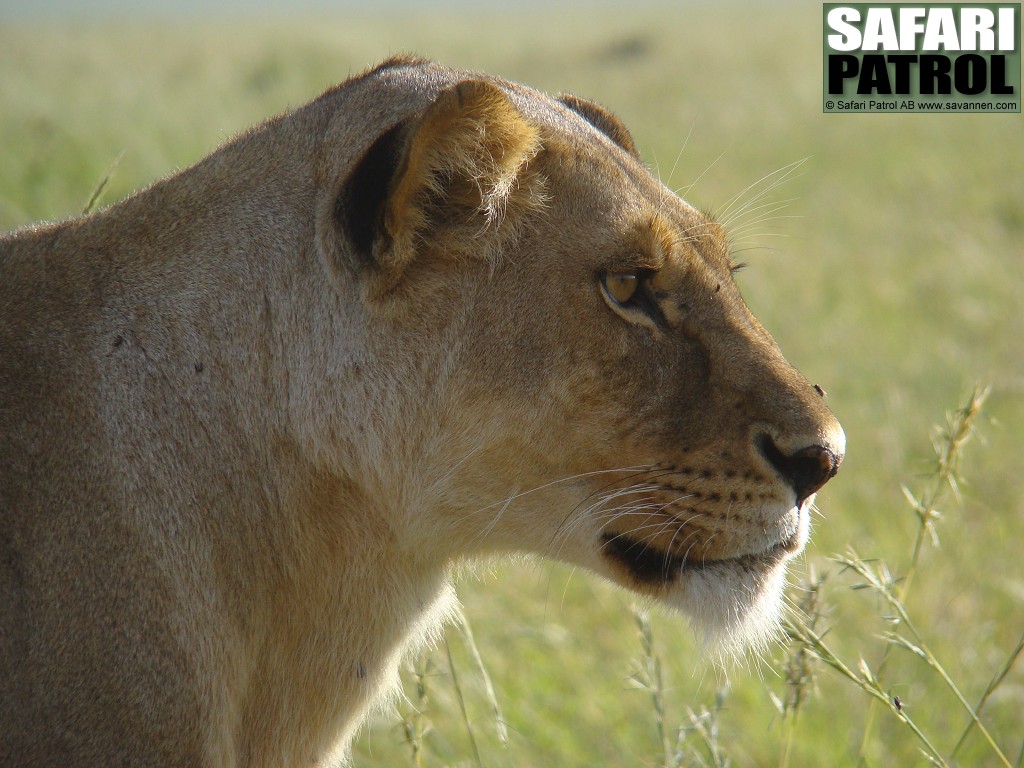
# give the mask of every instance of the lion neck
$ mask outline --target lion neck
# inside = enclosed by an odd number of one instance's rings
[[[150,534],[166,552],[178,552],[208,594],[200,615],[186,618],[210,624],[205,665],[210,700],[225,701],[237,717],[232,750],[249,765],[260,756],[292,765],[342,752],[369,708],[396,685],[400,657],[435,633],[454,603],[449,577],[450,561],[443,553],[417,549],[405,524],[417,514],[415,498],[396,490],[402,483],[369,471],[390,438],[366,427],[393,399],[367,379],[376,373],[362,362],[375,357],[366,344],[366,320],[357,294],[344,295],[324,277],[311,232],[312,185],[314,149],[293,138],[314,133],[289,124],[262,127],[285,166],[265,168],[266,144],[245,136],[191,169],[91,218],[65,224],[56,234],[63,247],[76,250],[103,290],[99,308],[86,319],[97,358],[111,361],[100,370],[100,386],[113,395],[101,425],[117,456],[149,462],[143,471],[164,477],[163,519]],[[176,538],[194,533],[204,536],[198,547]],[[125,475],[124,467],[111,468],[111,476]]]

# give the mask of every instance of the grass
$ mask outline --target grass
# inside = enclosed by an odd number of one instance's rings
[[[948,419],[947,427],[936,444],[936,462],[933,481],[920,499],[904,487],[904,493],[918,521],[918,532],[908,566],[901,578],[894,578],[886,562],[869,562],[852,551],[833,560],[858,578],[855,589],[866,589],[883,599],[881,616],[891,627],[882,637],[883,648],[875,665],[869,664],[862,653],[855,667],[839,658],[816,625],[821,617],[820,582],[814,581],[806,593],[814,598],[802,605],[786,623],[793,646],[788,669],[801,669],[801,674],[787,677],[787,684],[798,693],[787,700],[783,713],[795,716],[806,701],[802,693],[810,676],[808,655],[818,659],[867,695],[866,716],[858,757],[858,764],[868,764],[873,741],[875,719],[879,702],[897,715],[919,741],[923,753],[932,764],[949,766],[973,728],[979,730],[992,756],[1003,766],[1010,768],[1010,762],[979,716],[982,708],[1005,678],[1005,672],[998,673],[977,705],[973,707],[931,649],[926,636],[911,619],[908,598],[911,584],[920,566],[920,557],[928,539],[937,547],[936,523],[939,517],[938,504],[946,491],[958,492],[957,468],[963,448],[970,437],[987,392],[975,390],[966,403]],[[894,649],[908,652],[922,660],[964,710],[969,719],[967,727],[947,757],[912,719],[901,698],[886,687],[888,669]],[[1019,642],[1002,669],[1010,670],[1019,655],[1021,647]],[[781,765],[788,764],[788,744]]]
[[[811,548],[792,576],[810,618],[791,625],[792,643],[727,674],[709,664],[679,617],[635,607],[632,596],[586,575],[549,563],[505,563],[459,589],[473,633],[451,627],[446,645],[411,662],[405,686],[411,703],[381,717],[356,745],[356,766],[447,765],[528,766],[659,765],[918,765],[930,758],[967,766],[1019,764],[1024,727],[1024,673],[1017,662],[1024,625],[1024,491],[1020,482],[1024,416],[1024,136],[1020,115],[823,115],[820,111],[820,4],[728,5],[674,9],[444,12],[255,21],[6,23],[0,33],[0,229],[67,215],[114,200],[198,158],[247,125],[312,97],[329,85],[394,52],[412,50],[458,66],[489,70],[548,89],[589,95],[616,111],[630,127],[648,163],[672,186],[711,211],[747,209],[733,225],[739,259],[752,265],[738,278],[749,303],[794,363],[825,389],[848,434],[850,451],[840,476],[821,493]],[[974,416],[978,443],[960,456],[958,493],[939,481],[925,436],[933,420],[980,380],[992,384],[984,410]],[[781,186],[771,188],[792,164],[803,160]]]

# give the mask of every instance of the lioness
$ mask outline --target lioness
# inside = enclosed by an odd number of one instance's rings
[[[399,657],[438,625],[452,604],[451,574],[459,563],[498,553],[527,552],[567,561],[678,607],[731,642],[773,631],[786,562],[805,546],[812,496],[838,470],[846,439],[815,388],[791,367],[739,298],[722,227],[662,186],[641,163],[628,130],[601,107],[573,96],[556,100],[515,83],[399,57],[348,81],[307,105],[243,134],[200,163],[100,213],[7,234],[0,247],[0,765],[286,766],[342,760],[362,715],[395,681]]]

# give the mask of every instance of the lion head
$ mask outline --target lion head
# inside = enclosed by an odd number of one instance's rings
[[[354,462],[373,494],[397,500],[396,536],[449,561],[502,552],[529,552],[579,565],[637,592],[679,607],[704,627],[744,640],[775,627],[786,563],[806,546],[814,493],[836,473],[846,448],[842,429],[823,402],[823,394],[785,360],[772,337],[746,308],[734,280],[727,234],[714,218],[677,197],[646,169],[625,126],[601,107],[573,96],[557,99],[489,76],[471,76],[417,61],[396,59],[348,88],[373,88],[383,106],[380,129],[367,136],[351,162],[328,156],[328,167],[341,169],[319,203],[318,243],[339,292],[354,297],[367,345],[349,360],[351,376],[375,381],[354,410],[361,441],[373,447]]]

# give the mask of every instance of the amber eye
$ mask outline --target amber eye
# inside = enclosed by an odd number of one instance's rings
[[[636,273],[606,273],[601,274],[601,281],[604,289],[609,297],[620,305],[626,305],[632,300],[638,289],[640,281]]]

